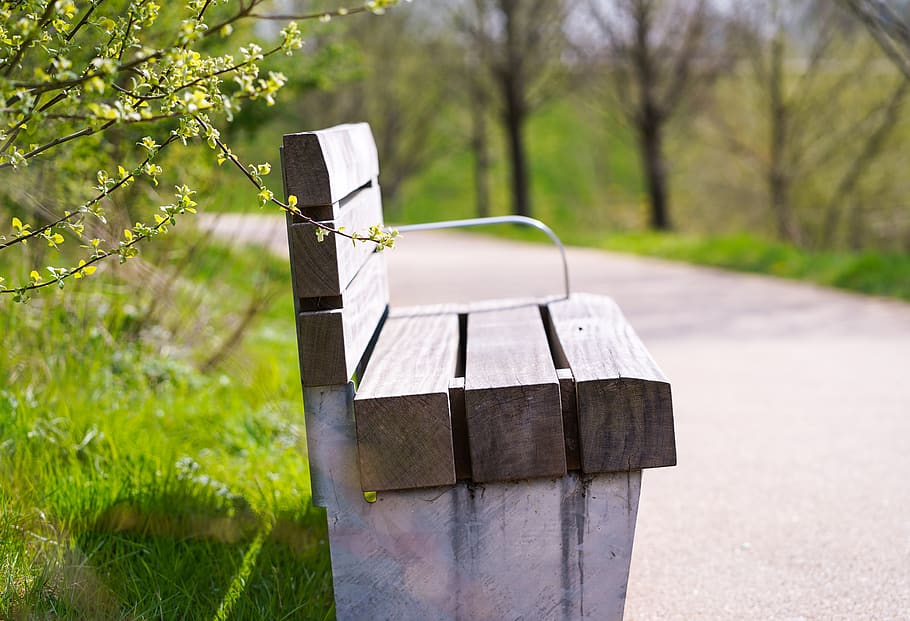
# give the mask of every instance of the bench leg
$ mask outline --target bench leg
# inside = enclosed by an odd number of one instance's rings
[[[306,389],[307,429],[315,502],[327,507],[337,617],[340,621],[362,619],[575,619],[622,620],[641,481],[641,471],[584,477],[572,473],[557,480],[542,479],[480,485],[461,483],[448,487],[379,493],[376,503],[366,502],[360,489],[353,421],[352,388]]]

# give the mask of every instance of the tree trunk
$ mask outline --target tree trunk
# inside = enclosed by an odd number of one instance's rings
[[[793,229],[789,197],[789,188],[784,173],[773,165],[768,175],[769,197],[775,220],[777,237],[782,241],[795,242],[797,237]]]
[[[666,167],[663,155],[663,127],[668,119],[667,106],[660,104],[656,94],[658,86],[658,72],[655,67],[655,58],[649,34],[652,30],[654,5],[639,0],[631,5],[635,29],[631,53],[639,94],[633,118],[638,132],[639,146],[649,199],[649,225],[652,230],[666,231],[671,229],[666,186]]]
[[[852,207],[850,214],[850,225],[848,231],[848,243],[849,247],[852,251],[857,252],[863,249],[865,242],[865,219],[862,206],[860,202],[856,202]]]
[[[489,187],[489,167],[490,163],[489,148],[487,137],[486,112],[487,108],[486,95],[481,85],[477,85],[475,80],[471,99],[472,129],[471,147],[474,157],[474,179],[476,212],[479,218],[490,216]]]
[[[639,137],[646,183],[650,205],[650,212],[649,225],[653,230],[667,231],[672,228],[670,221],[667,194],[666,168],[663,151],[662,126],[653,119],[647,122],[640,128]]]
[[[500,9],[504,18],[505,42],[505,63],[498,72],[501,86],[503,90],[504,107],[503,111],[509,150],[513,208],[513,214],[530,217],[531,211],[529,188],[529,177],[523,131],[528,112],[525,88],[524,53],[521,42],[523,38],[519,12],[519,0],[500,0]]]
[[[524,126],[527,114],[521,89],[515,76],[506,76],[503,82],[505,101],[505,120],[510,158],[510,167],[512,191],[513,214],[530,217],[531,209],[529,190],[529,179],[524,138]]]
[[[789,109],[784,94],[784,31],[780,19],[779,6],[775,3],[772,8],[776,29],[771,45],[770,73],[768,77],[770,137],[769,160],[767,171],[768,194],[771,210],[775,220],[777,236],[782,241],[797,242],[799,235],[794,225],[791,211],[789,178],[786,160],[786,149],[788,137]]]

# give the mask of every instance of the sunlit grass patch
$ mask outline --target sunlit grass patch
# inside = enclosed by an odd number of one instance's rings
[[[7,354],[0,360],[0,372],[9,379],[0,389],[0,591],[0,619],[168,618],[211,619],[221,609],[227,618],[285,618],[322,619],[331,608],[331,582],[323,511],[311,508],[291,297],[273,294],[251,319],[245,311],[250,297],[288,288],[287,263],[255,252],[202,245],[192,251],[192,264],[183,265],[164,294],[144,291],[152,279],[161,284],[172,278],[165,272],[131,283],[105,278],[34,299],[28,306],[5,304],[0,322]],[[237,328],[244,334],[214,365],[205,365],[212,351]],[[185,249],[161,248],[174,261],[186,260]]]
[[[592,244],[608,249],[647,255],[736,270],[810,281],[820,284],[864,293],[889,296],[910,300],[910,255],[884,252],[811,251],[745,234],[726,236],[704,237],[675,234],[637,233],[606,236]]]

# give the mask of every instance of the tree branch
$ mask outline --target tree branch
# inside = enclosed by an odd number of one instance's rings
[[[41,17],[37,26],[22,43],[17,49],[12,59],[4,63],[5,68],[4,76],[8,77],[22,58],[25,52],[33,43],[37,34],[43,30],[52,17],[55,6],[55,0],[48,0],[43,14]]]
[[[27,233],[18,236],[7,242],[0,243],[0,250],[4,249],[17,244],[22,243],[39,236],[57,226],[84,214],[86,209],[98,203],[131,180],[136,178],[133,173],[129,173],[127,176],[119,180],[112,186],[80,206],[77,210],[60,217],[52,222]],[[156,155],[173,142],[177,140],[177,136],[171,135],[156,151]],[[141,169],[152,161],[153,157],[150,153],[145,159],[136,169]]]

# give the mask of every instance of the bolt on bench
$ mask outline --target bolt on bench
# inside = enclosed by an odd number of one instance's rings
[[[670,386],[612,300],[602,296],[580,294],[545,300],[499,300],[467,305],[389,309],[385,256],[371,245],[331,236],[319,243],[313,225],[289,214],[288,233],[314,505],[327,509],[337,619],[622,619],[643,468],[675,465],[676,457]],[[305,215],[346,231],[361,231],[382,221],[377,152],[368,124],[356,124],[284,136],[282,157],[285,189]]]

